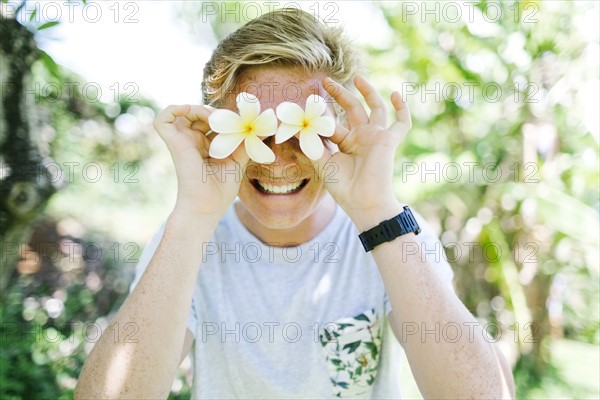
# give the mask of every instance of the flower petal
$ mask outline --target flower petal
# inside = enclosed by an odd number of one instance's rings
[[[247,135],[245,142],[245,148],[248,155],[251,159],[257,163],[271,163],[275,161],[275,155],[271,149],[259,139],[254,135]]]
[[[312,160],[318,160],[322,157],[324,150],[324,146],[320,137],[316,133],[304,130],[300,135],[300,146],[303,152],[306,156]]]
[[[239,111],[242,122],[245,124],[251,123],[253,121],[259,116],[260,112],[260,103],[257,97],[250,93],[242,92],[237,95],[236,99],[236,103]]]
[[[277,116],[281,122],[294,125],[303,125],[304,121],[304,111],[300,106],[295,103],[287,102],[283,102],[277,106],[276,111]]]
[[[279,126],[275,138],[275,144],[280,144],[286,141],[292,137],[302,129],[302,126],[298,125],[294,125],[283,123]]]
[[[210,157],[221,159],[225,158],[232,154],[246,136],[244,133],[224,133],[216,136],[212,141],[210,145],[209,152]]]
[[[313,94],[308,97],[306,101],[305,113],[305,117],[308,121],[318,117],[322,115],[326,108],[326,103],[324,98],[318,95]]]
[[[311,121],[309,127],[313,130],[319,135],[324,137],[328,137],[332,136],[335,130],[335,120],[330,116],[322,116],[316,118]]]
[[[277,130],[277,119],[273,110],[274,109],[267,109],[256,118],[252,124],[254,133],[258,136],[271,136],[275,134]]]
[[[244,131],[244,126],[242,120],[238,114],[230,110],[224,109],[218,109],[211,113],[208,119],[209,125],[212,130],[218,133],[224,134],[231,133],[238,133]]]

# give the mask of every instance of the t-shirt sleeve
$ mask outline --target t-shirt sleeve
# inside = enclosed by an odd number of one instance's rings
[[[132,292],[138,283],[152,258],[161,240],[164,233],[166,223],[165,221],[154,234],[143,250],[138,263],[136,267],[134,279],[130,286],[130,293]],[[195,296],[194,296],[189,314],[187,327],[196,339],[196,328],[197,322],[195,300]]]
[[[392,311],[392,307],[389,299],[387,293],[385,293],[384,298],[384,311],[386,315],[390,315],[388,314]]]
[[[413,210],[413,213],[421,229],[421,231],[417,237],[418,244],[420,247],[419,251],[424,255],[426,260],[434,265],[439,277],[445,282],[454,290],[453,282],[454,274],[451,267],[448,262],[442,243],[422,216]],[[392,307],[386,292],[384,299],[384,307],[386,315],[392,311]]]

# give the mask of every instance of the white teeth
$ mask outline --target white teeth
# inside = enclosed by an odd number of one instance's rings
[[[266,192],[272,194],[287,194],[296,190],[301,186],[303,181],[299,181],[295,183],[285,185],[275,186],[270,184],[257,181],[259,186]]]

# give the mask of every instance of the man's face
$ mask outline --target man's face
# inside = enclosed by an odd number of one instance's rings
[[[292,229],[315,212],[326,193],[322,179],[318,177],[312,163],[301,150],[298,139],[294,137],[281,144],[275,144],[274,135],[264,141],[274,151],[276,158],[273,164],[258,164],[250,160],[243,175],[239,193],[239,197],[244,208],[254,219],[266,228],[275,229]],[[278,105],[285,101],[297,103],[304,110],[306,98],[312,94],[318,94],[324,98],[328,96],[320,83],[326,75],[319,73],[307,73],[299,68],[252,68],[244,72],[237,81],[236,92],[246,91],[257,96],[261,106],[261,112],[272,107],[274,111]],[[228,96],[223,107],[236,111],[235,96]],[[326,115],[334,115],[330,105],[326,111]]]

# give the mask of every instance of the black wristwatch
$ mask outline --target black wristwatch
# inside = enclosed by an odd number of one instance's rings
[[[404,211],[398,215],[388,220],[381,222],[379,225],[360,234],[359,238],[366,252],[370,251],[377,246],[383,243],[393,240],[399,236],[412,232],[419,234],[421,230],[409,207],[407,206],[403,206]]]

